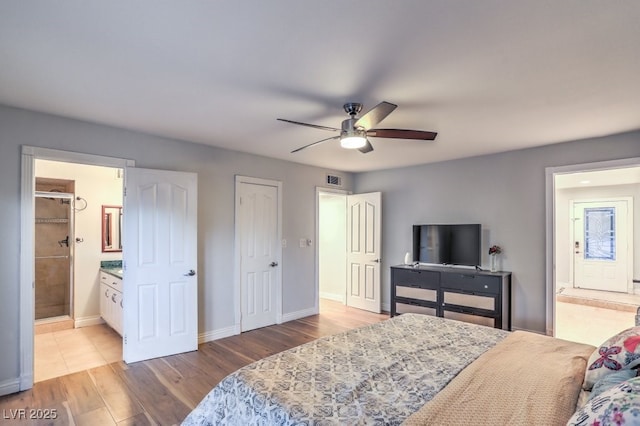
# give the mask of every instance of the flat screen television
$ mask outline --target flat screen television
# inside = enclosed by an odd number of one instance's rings
[[[426,224],[424,225],[413,225],[413,260],[420,263],[473,266],[479,266],[481,261],[481,225],[477,224]]]

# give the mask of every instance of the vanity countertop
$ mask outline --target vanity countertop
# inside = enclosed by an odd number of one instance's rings
[[[123,272],[122,268],[109,268],[101,267],[100,270],[104,272],[114,276],[121,279],[123,278]]]
[[[123,278],[122,262],[120,259],[115,261],[101,261],[100,270],[121,279]]]

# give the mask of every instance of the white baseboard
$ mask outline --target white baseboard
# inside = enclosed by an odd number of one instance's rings
[[[317,308],[313,307],[314,308],[311,308],[299,311],[283,314],[282,319],[282,323],[314,315],[316,315],[319,313]]]
[[[18,378],[14,379],[11,379],[0,382],[0,396],[15,393],[20,391],[20,382]]]
[[[511,331],[524,331],[542,335],[549,335],[550,330],[547,330],[546,334],[545,332],[544,332],[526,329],[524,328],[516,327],[512,326],[511,329]]]
[[[200,344],[240,334],[241,330],[240,324],[239,324],[207,332],[199,333],[198,338],[198,343]],[[286,322],[305,317],[317,314],[319,312],[314,308],[310,308],[308,309],[287,314],[283,314],[281,322]]]
[[[336,301],[341,303],[344,304],[346,303],[346,297],[343,295],[331,293],[324,292],[320,292],[318,296],[322,299],[326,299]]]
[[[94,315],[96,316],[92,316],[77,318],[74,321],[74,327],[77,328],[85,327],[90,326],[102,324],[104,323],[104,321],[100,315]]]
[[[240,324],[228,327],[211,331],[206,332],[198,334],[198,344],[200,344],[240,334]]]

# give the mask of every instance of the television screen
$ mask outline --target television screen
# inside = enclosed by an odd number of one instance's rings
[[[479,266],[481,257],[481,226],[477,224],[435,224],[431,225],[413,225],[413,260],[421,263]]]

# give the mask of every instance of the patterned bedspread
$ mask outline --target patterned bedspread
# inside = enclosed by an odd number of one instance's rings
[[[509,334],[502,330],[434,317],[414,314],[405,314],[385,321],[346,332],[322,338],[258,361],[229,375],[208,394],[184,421],[182,425],[299,425],[364,424],[397,425],[419,409],[449,382],[462,369]]]

